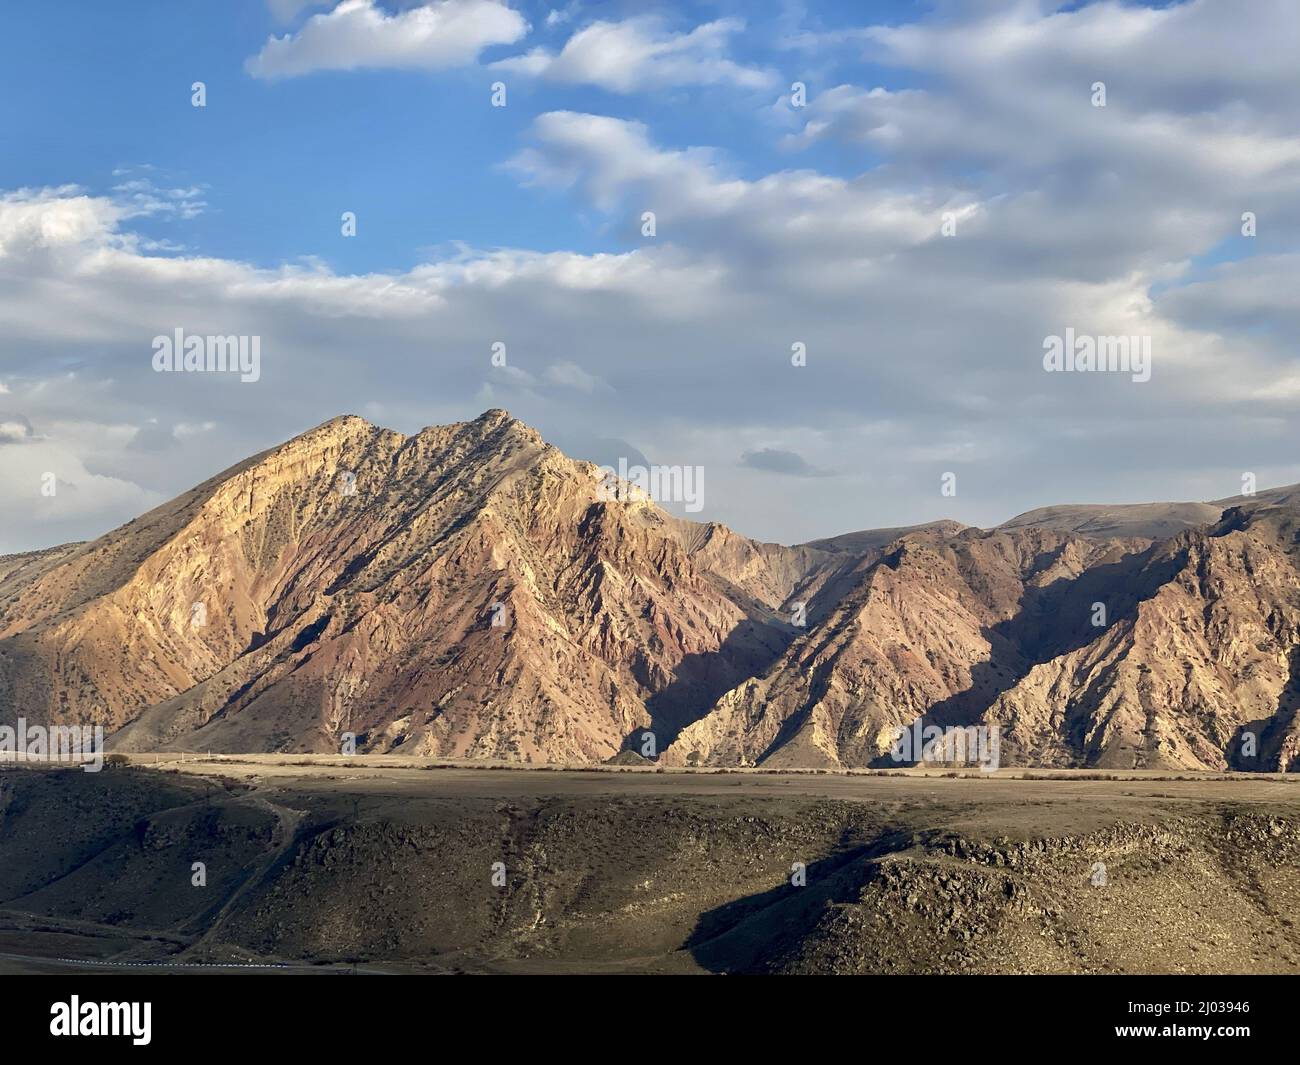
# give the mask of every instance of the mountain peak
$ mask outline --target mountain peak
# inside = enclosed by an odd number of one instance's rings
[[[666,517],[654,505],[603,500],[591,465],[570,460],[506,410],[492,407],[471,420],[429,427],[409,436],[344,413],[217,476],[92,543],[0,562],[0,723],[18,711],[52,723],[104,723],[122,748],[334,751],[348,734],[366,751],[538,761],[602,761],[648,730],[669,763],[867,765],[884,756],[891,729],[918,721],[1006,726],[1006,750],[1037,764],[1217,768],[1238,764],[1231,736],[1261,722],[1259,768],[1300,763],[1300,716],[1292,696],[1300,660],[1296,490],[1283,488],[1234,502],[1218,527],[1196,521],[1223,506],[1176,504],[1047,508],[988,531],[948,522],[854,533],[794,548],[757,543],[722,526]],[[1179,533],[1152,546],[1152,533]]]
[[[292,449],[305,444],[343,440],[381,432],[393,432],[384,429],[355,414],[340,414],[298,434],[279,446],[271,448],[268,454],[285,449]]]
[[[385,448],[394,449],[414,443],[425,451],[432,448],[441,452],[455,436],[473,442],[471,446],[476,449],[506,435],[541,448],[546,444],[537,431],[501,408],[490,408],[471,420],[446,424],[428,425],[409,435],[374,423],[359,415],[348,413],[339,414],[219,474],[214,480],[220,481],[267,460],[301,457],[304,451],[343,456],[382,440]]]

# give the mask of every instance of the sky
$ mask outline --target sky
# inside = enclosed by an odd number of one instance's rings
[[[504,407],[576,458],[701,467],[704,507],[688,515],[780,543],[947,518],[987,527],[1037,505],[1231,497],[1251,474],[1260,488],[1298,481],[1300,149],[1300,7],[1291,0],[1211,0],[1158,4],[983,0],[924,3],[538,3],[505,0],[231,0],[217,4],[60,2],[11,8],[0,54],[0,553],[97,536],[248,456],[345,412],[406,433]],[[220,372],[157,372],[154,339],[182,333],[258,338],[258,379]],[[1148,373],[1046,366],[1050,337],[1130,338]]]

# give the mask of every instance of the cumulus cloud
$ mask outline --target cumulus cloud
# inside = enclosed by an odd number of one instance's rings
[[[548,383],[564,388],[591,395],[609,387],[601,378],[589,373],[576,363],[568,361],[553,364],[546,369],[544,377]]]
[[[296,33],[268,39],[259,53],[246,62],[246,69],[255,77],[267,79],[294,77],[319,71],[367,68],[444,69],[472,64],[486,47],[516,43],[528,32],[527,20],[500,0],[438,0],[391,14],[379,7],[375,0],[342,0],[332,11],[312,15]]]
[[[1196,3],[1150,11],[1109,4],[1042,14],[1036,5],[977,4],[961,17],[858,33],[897,83],[840,86],[811,96],[806,111],[785,113],[789,166],[753,174],[710,144],[673,143],[643,122],[566,110],[539,114],[506,164],[543,211],[569,201],[604,224],[610,247],[597,253],[471,248],[395,273],[339,274],[319,264],[264,268],[212,256],[157,256],[132,233],[129,205],[68,187],[0,196],[0,422],[22,416],[90,473],[118,486],[79,520],[86,536],[142,495],[170,494],[341,410],[376,409],[403,432],[504,404],[547,434],[598,453],[591,441],[631,441],[655,462],[702,464],[710,471],[705,514],[758,536],[789,541],[948,516],[985,525],[1046,502],[1230,496],[1246,469],[1269,481],[1300,480],[1294,456],[1300,369],[1291,341],[1297,323],[1294,244],[1300,177],[1287,127],[1295,108],[1275,34],[1244,6],[1229,20]],[[262,337],[260,382],[151,372],[149,339],[175,329]],[[1043,340],[1070,327],[1083,334],[1151,337],[1154,366],[1147,384],[1110,374],[1045,374]],[[832,140],[861,165],[843,174],[819,171],[799,149]],[[5,526],[6,545],[48,542],[50,528],[20,515]],[[1207,63],[1203,81],[1183,77],[1183,61],[1157,54],[1160,44]],[[1259,68],[1210,56],[1216,46],[1259,51]],[[1260,236],[1241,248],[1242,212],[1257,212]],[[1107,108],[1090,106],[1090,83],[1109,79]],[[642,211],[657,213],[657,237],[640,237]],[[491,365],[493,342],[508,344],[509,368]],[[957,496],[940,495],[941,474],[957,471]],[[203,434],[175,434],[170,426],[210,424]]]
[[[7,419],[0,419],[0,444],[20,442],[25,441],[31,437],[31,427],[25,418],[11,418]]]
[[[573,34],[557,54],[541,47],[494,63],[493,67],[569,84],[594,85],[612,92],[627,94],[649,89],[720,84],[759,90],[772,84],[776,76],[770,71],[738,64],[727,56],[729,38],[745,29],[743,20],[719,19],[683,33],[671,33],[656,16],[641,16],[621,22],[595,21]]]
[[[107,243],[126,211],[107,200],[82,195],[77,187],[69,185],[51,189],[20,189],[0,196],[0,256],[14,258],[26,252],[51,251],[60,247]]]
[[[72,426],[52,425],[48,433],[34,434],[29,425],[0,416],[0,447],[4,457],[0,464],[0,496],[7,500],[6,520],[0,530],[0,553],[31,549],[84,538],[88,533],[126,521],[163,501],[163,495],[145,490],[128,479],[98,473],[90,468],[80,448],[85,442]],[[108,439],[106,447],[113,448],[117,442]]]

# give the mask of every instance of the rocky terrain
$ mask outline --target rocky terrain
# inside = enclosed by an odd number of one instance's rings
[[[0,771],[0,971],[65,971],[81,965],[280,965],[398,972],[1003,973],[1294,973],[1300,971],[1300,835],[1291,782],[1281,778],[1069,780],[675,773],[619,769],[598,773],[192,763],[171,769],[111,768],[103,773],[11,767]],[[202,863],[207,881],[195,884],[194,863]]]
[[[1300,569],[1296,568],[1300,490],[1280,489],[1217,503],[1051,507],[984,531],[949,522],[846,534],[791,548],[753,541],[721,525],[679,520],[644,498],[607,498],[596,466],[569,459],[503,410],[407,436],[342,416],[231,469],[97,541],[0,559],[0,722],[103,723],[116,750],[371,752],[538,762],[601,762],[634,754],[671,765],[828,767],[888,765],[895,730],[913,723],[1001,728],[1004,765],[1290,770],[1300,750]]]
[[[604,502],[597,468],[570,460],[502,411],[491,411],[474,422],[429,429],[409,439],[354,418],[340,418],[227,472],[192,492],[93,543],[14,561],[0,571],[0,716],[52,722],[103,722],[121,747],[337,751],[351,732],[359,749],[542,760],[604,760],[635,733],[649,728],[667,740],[720,694],[779,655],[795,631],[781,607],[797,589],[818,587],[841,563],[831,552],[754,543],[722,527],[679,521],[647,501]]]

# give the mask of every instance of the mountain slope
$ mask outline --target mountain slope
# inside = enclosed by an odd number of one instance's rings
[[[408,438],[353,418],[339,418],[233,469],[152,513],[27,575],[17,570],[0,582],[0,705],[41,721],[103,721],[122,747],[188,746],[216,750],[338,750],[347,732],[357,736],[358,749],[553,760],[609,758],[632,732],[649,727],[665,737],[783,649],[791,628],[778,612],[787,594],[834,558],[820,551],[755,544],[719,526],[698,526],[671,518],[649,502],[602,502],[595,467],[570,460],[502,411],[490,411],[473,422],[428,429]]]
[[[1191,502],[1105,505],[1069,505],[1045,507],[1017,515],[998,527],[1005,530],[1044,528],[1087,537],[1139,537],[1161,539],[1173,536],[1187,529],[1200,527],[1217,521],[1223,512],[1224,506],[1208,503]]]
[[[242,463],[98,540],[0,559],[0,723],[104,724],[118,749],[333,752],[341,749],[535,761],[600,761],[647,744],[670,765],[886,766],[896,729],[914,724],[997,726],[1003,731],[1005,765],[1292,769],[1300,763],[1300,491],[1288,487],[1215,504],[1045,508],[988,531],[949,522],[848,534],[792,548],[755,542],[723,526],[675,519],[646,499],[606,500],[597,467],[569,459],[503,410],[405,436],[352,417],[338,418]]]
[[[1287,770],[1300,765],[1300,521],[1293,493],[1279,489],[1225,510],[1221,522],[1159,541],[1068,534],[1033,525],[948,535],[934,530],[906,534],[880,558],[862,560],[854,586],[820,624],[796,641],[764,675],[743,681],[678,738],[665,757],[674,764],[730,764],[859,766],[895,764],[887,754],[898,727],[996,725],[1003,731],[1002,764],[1099,767]]]
[[[1295,765],[1300,748],[1300,574],[1297,570],[1300,514],[1266,503],[1227,510],[1222,522],[1208,530],[1188,532],[1160,546],[1149,558],[1158,590],[1091,644],[1041,663],[989,708],[984,721],[1002,726],[1018,761],[1039,764],[1081,764],[1126,768],[1223,768],[1285,770]]]
[[[939,725],[970,722],[1049,648],[1066,647],[1091,638],[1087,628],[1095,578],[1131,569],[1143,541],[1099,543],[1038,529],[1016,532],[965,530],[953,537],[938,529],[905,534],[883,557],[862,560],[855,585],[823,622],[793,644],[763,677],[750,679],[722,697],[710,713],[683,732],[666,756],[677,764],[872,765],[887,754],[897,729],[921,718]]]

